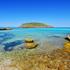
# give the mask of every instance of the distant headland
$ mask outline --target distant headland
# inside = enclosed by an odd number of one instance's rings
[[[0,28],[0,30],[12,30],[12,28],[8,27],[2,27],[4,28]]]
[[[24,23],[21,25],[20,26],[20,27],[25,28],[49,28],[54,27],[47,24],[35,22],[30,22],[32,23]]]

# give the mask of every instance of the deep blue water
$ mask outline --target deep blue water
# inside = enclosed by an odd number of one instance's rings
[[[41,44],[45,42],[46,41],[50,44],[52,44],[54,46],[59,46],[59,47],[63,46],[64,40],[65,42],[64,38],[69,34],[70,34],[70,28],[15,28],[11,30],[4,30],[6,31],[0,30],[0,46],[1,44],[0,48],[2,46],[4,46],[5,49],[6,44],[7,44],[14,42],[13,44],[16,44],[14,46],[20,45],[23,44],[25,39],[27,38],[31,38],[37,41]],[[18,41],[19,41],[19,42],[18,43]],[[9,46],[10,45],[8,45],[8,46]]]

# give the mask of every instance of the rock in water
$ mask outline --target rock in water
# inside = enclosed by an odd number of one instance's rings
[[[25,48],[30,49],[35,48],[39,45],[32,39],[26,39],[24,45]]]
[[[70,54],[70,42],[65,42],[64,45],[64,50],[65,52],[69,52]]]

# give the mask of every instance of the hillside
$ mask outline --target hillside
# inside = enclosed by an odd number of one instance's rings
[[[33,22],[31,23],[25,23],[20,26],[20,27],[27,28],[32,28],[43,27],[52,27],[52,26],[42,23]]]

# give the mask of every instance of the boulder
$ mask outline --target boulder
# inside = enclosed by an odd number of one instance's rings
[[[36,48],[38,45],[33,39],[26,39],[24,43],[24,47],[28,49]]]

